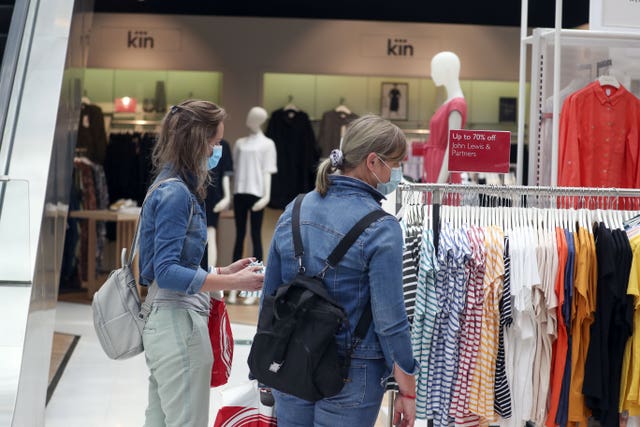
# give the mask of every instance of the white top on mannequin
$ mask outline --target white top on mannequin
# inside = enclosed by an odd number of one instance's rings
[[[250,132],[249,136],[238,139],[234,146],[234,194],[252,194],[260,198],[251,208],[255,211],[259,211],[266,206],[270,198],[271,174],[277,172],[276,144],[262,133],[261,126],[267,119],[267,112],[261,107],[253,107],[248,114],[246,124]]]
[[[444,51],[437,54],[432,58],[431,65],[431,77],[436,86],[444,86],[447,96],[445,103],[450,101],[455,98],[464,98],[459,80],[460,66],[460,61],[458,57],[454,52]],[[438,183],[443,183],[447,182],[449,173],[448,168],[448,160],[449,148],[447,143],[447,147],[442,164],[441,170],[438,176]],[[452,111],[449,116],[448,126],[449,130],[454,129],[460,129],[462,125],[462,115],[457,111]]]

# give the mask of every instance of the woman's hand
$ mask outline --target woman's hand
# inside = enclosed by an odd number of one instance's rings
[[[240,271],[249,266],[253,262],[257,259],[253,257],[248,258],[244,258],[236,261],[229,265],[225,267],[220,267],[220,274],[232,274]]]
[[[233,277],[233,289],[252,291],[257,291],[262,289],[264,280],[264,274],[259,272],[264,268],[258,264],[254,266],[248,266],[229,276],[229,277]]]
[[[396,394],[396,398],[394,403],[393,424],[394,426],[409,427],[413,427],[415,422],[416,412],[416,403],[415,398],[408,398],[404,397],[400,394]]]

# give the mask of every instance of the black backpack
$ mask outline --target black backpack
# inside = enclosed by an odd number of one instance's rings
[[[351,343],[346,342],[347,354],[342,357],[337,351],[336,334],[342,330],[351,331],[345,310],[328,293],[322,279],[326,270],[335,267],[360,234],[373,222],[388,214],[381,210],[373,211],[360,220],[342,239],[326,260],[326,267],[314,277],[306,276],[302,263],[303,247],[300,232],[300,208],[304,194],[296,197],[292,214],[292,227],[295,255],[299,262],[299,271],[292,281],[280,286],[273,295],[265,295],[259,316],[257,332],[253,340],[248,360],[251,373],[260,383],[286,393],[312,402],[338,394],[348,380],[348,373],[353,351],[366,334],[372,319],[370,303],[365,309],[355,329]]]

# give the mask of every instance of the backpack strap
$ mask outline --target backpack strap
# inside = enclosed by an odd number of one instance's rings
[[[382,210],[375,210],[366,215],[352,227],[348,233],[343,237],[337,246],[332,252],[327,259],[327,266],[325,269],[329,266],[333,268],[345,254],[349,248],[368,226],[377,220],[389,214]],[[353,334],[353,342],[349,352],[349,357],[356,347],[366,334],[370,326],[372,319],[372,310],[369,302],[365,308],[357,324]]]
[[[306,194],[303,193],[298,195],[295,200],[292,214],[292,218],[291,222],[292,226],[292,233],[294,248],[294,256],[298,259],[299,269],[299,273],[304,273],[305,269],[302,263],[302,258],[304,251],[300,230],[300,212],[302,201]]]
[[[371,212],[358,221],[341,240],[328,257],[326,261],[328,267],[334,268],[361,234],[370,225],[377,220],[385,216],[390,215],[380,209]],[[323,271],[326,271],[326,267]]]
[[[318,276],[323,277],[328,268],[334,268],[361,234],[375,221],[390,214],[380,209],[369,213],[359,220],[345,235],[327,258],[325,266]],[[302,257],[304,253],[300,229],[300,211],[303,198],[306,194],[300,194],[295,198],[292,216],[292,231],[294,247],[294,253],[299,263],[299,272],[304,273],[305,269],[302,263]],[[372,319],[372,312],[370,303],[368,303],[357,324],[353,334],[354,338],[352,346],[349,352],[350,354],[366,334],[370,326]]]

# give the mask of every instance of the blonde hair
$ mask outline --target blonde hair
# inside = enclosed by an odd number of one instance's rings
[[[193,186],[192,190],[202,201],[206,196],[207,187],[210,182],[206,159],[209,152],[209,141],[216,135],[219,126],[227,116],[225,110],[212,102],[201,100],[186,100],[179,104],[171,107],[163,119],[160,134],[152,154],[152,161],[156,177],[164,167],[168,167],[188,185]]]
[[[322,196],[326,195],[330,185],[329,175],[338,171],[349,172],[365,161],[368,155],[373,152],[378,154],[384,161],[401,161],[406,157],[407,145],[405,135],[399,127],[377,115],[369,114],[356,119],[348,125],[341,144],[342,156],[342,164],[333,167],[330,159],[326,159],[319,165],[316,180],[316,189]]]

